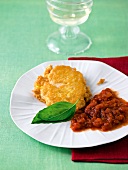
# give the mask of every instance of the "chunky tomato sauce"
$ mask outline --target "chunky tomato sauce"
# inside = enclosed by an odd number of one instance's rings
[[[106,90],[103,90],[98,94],[93,97],[90,102],[86,107],[85,109],[82,109],[76,112],[71,121],[71,129],[76,132],[82,131],[90,128],[94,130],[98,129],[99,130],[103,131],[107,131],[115,129],[127,124],[128,124],[128,102],[127,102],[121,98],[118,97],[117,93],[108,88],[104,89]]]

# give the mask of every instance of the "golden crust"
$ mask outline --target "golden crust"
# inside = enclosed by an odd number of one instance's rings
[[[74,68],[72,68],[69,66],[59,65],[54,67],[54,69],[51,65],[46,68],[46,69],[43,76],[38,76],[38,77],[34,85],[34,91],[33,89],[34,95],[38,100],[39,100],[43,102],[48,106],[56,102],[63,101],[74,103],[79,99],[79,101],[77,104],[77,109],[79,109],[85,106],[87,101],[89,101],[91,94],[89,87],[86,86],[86,82],[82,74]]]
[[[105,79],[101,78],[97,83],[97,85],[100,85],[104,83],[105,81]]]

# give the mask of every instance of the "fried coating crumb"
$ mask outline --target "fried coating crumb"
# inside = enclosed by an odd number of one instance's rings
[[[90,100],[91,94],[90,89],[86,84],[86,82],[83,76],[80,72],[75,69],[77,68],[72,68],[69,66],[59,65],[54,67],[54,69],[52,65],[49,65],[44,72],[43,76],[38,76],[38,77],[34,84],[34,91],[33,89],[34,95],[35,97],[42,102],[46,103],[47,107],[48,106],[56,102],[63,101],[74,103],[79,99],[79,101],[77,104],[77,109],[79,109],[85,106],[88,101]]]
[[[105,81],[106,80],[102,78],[98,81],[97,85],[100,85],[104,83]]]

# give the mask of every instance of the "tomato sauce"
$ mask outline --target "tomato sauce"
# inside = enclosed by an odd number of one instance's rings
[[[96,95],[90,100],[90,103],[86,106],[87,107],[77,111],[71,120],[71,129],[76,132],[82,131],[88,129],[106,131],[113,130],[117,128],[120,128],[121,126],[128,125],[128,102],[118,97],[117,92],[114,91],[109,88],[107,88],[103,90],[98,94]]]

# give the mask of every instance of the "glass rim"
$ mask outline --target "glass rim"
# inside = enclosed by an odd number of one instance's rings
[[[65,4],[69,4],[67,5],[73,4],[77,5],[78,4],[82,4],[86,3],[93,2],[93,0],[81,0],[81,2],[78,0],[78,2],[74,2],[70,1],[70,2],[65,0],[61,1],[63,0],[51,0],[51,1],[60,3]],[[50,0],[45,0],[48,1]]]

